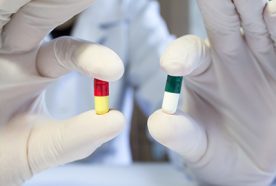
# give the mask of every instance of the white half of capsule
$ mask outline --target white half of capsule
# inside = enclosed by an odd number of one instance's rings
[[[178,107],[178,105],[180,94],[167,92],[165,91],[163,99],[162,108],[163,112],[170,114],[175,114]]]

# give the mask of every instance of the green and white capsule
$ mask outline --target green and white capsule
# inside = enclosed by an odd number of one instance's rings
[[[169,114],[173,114],[176,112],[178,105],[180,95],[182,84],[183,77],[181,76],[172,76],[168,75],[167,78],[166,86],[165,87],[165,91],[163,99],[162,108],[163,111]]]

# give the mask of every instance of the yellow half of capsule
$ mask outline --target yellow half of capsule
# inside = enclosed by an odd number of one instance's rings
[[[101,115],[107,113],[109,110],[109,96],[94,96],[95,109],[96,113],[97,114]]]

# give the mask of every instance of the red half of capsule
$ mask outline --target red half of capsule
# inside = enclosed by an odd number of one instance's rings
[[[109,94],[109,82],[100,80],[98,79],[94,79],[94,96],[108,96]]]

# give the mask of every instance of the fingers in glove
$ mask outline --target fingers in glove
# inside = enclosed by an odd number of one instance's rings
[[[27,145],[27,140],[31,130],[31,126],[26,119],[25,115],[21,115],[13,118],[3,125],[1,125],[0,134],[0,153],[1,151],[0,162],[1,166],[0,167],[0,185],[21,185],[25,180],[29,179],[32,175],[28,166],[26,149]]]
[[[232,0],[198,0],[198,4],[202,14],[204,20],[211,44],[218,53],[229,55],[235,55],[242,45],[243,41],[240,31],[240,22],[239,17],[236,11]]]
[[[208,74],[211,63],[211,57],[209,48],[205,42],[198,37],[189,35],[177,39],[171,43],[169,45],[162,55],[161,58],[160,64],[163,70],[170,75],[175,76],[184,76],[191,79],[195,79],[206,74]]]
[[[15,0],[11,1],[9,0],[2,0],[0,4],[0,34],[1,36],[3,26],[4,26],[10,21],[12,14],[16,13],[19,9],[27,3],[31,1],[32,0]]]
[[[272,40],[273,40],[274,46],[276,49],[276,1],[274,0],[269,2],[268,3],[265,9],[264,13],[264,17],[268,31]]]
[[[243,29],[246,39],[246,41],[251,49],[252,49],[254,53],[258,54],[258,53],[270,50],[272,46],[272,42],[269,36],[264,19],[263,13],[267,3],[267,0],[250,0],[252,1],[244,0],[234,0],[234,3],[237,10],[240,16],[241,21],[241,25]]]
[[[11,51],[27,51],[35,48],[48,33],[57,26],[61,24],[86,8],[91,4],[93,0],[63,0],[59,1],[51,0],[36,0],[28,3],[17,12],[3,29],[3,49]]]
[[[50,167],[56,166],[77,160],[87,157],[100,146],[104,143],[110,140],[119,134],[122,130],[125,121],[124,116],[119,112],[113,110],[104,115],[97,115],[94,111],[90,111],[65,121],[52,121],[39,118],[33,119],[32,120],[36,125],[31,133],[28,144],[28,158],[31,170],[32,170],[33,174],[41,171]]]
[[[197,122],[187,115],[183,113],[178,113],[175,115],[165,114],[162,110],[158,110],[149,117],[148,124],[148,128],[150,133],[155,140],[172,150],[178,153],[188,161],[195,162],[201,159],[206,151],[207,147],[207,137],[205,132],[200,125],[196,123]]]
[[[122,76],[124,71],[124,67],[123,63],[118,55],[110,49],[106,47],[96,44],[90,43],[85,41],[75,40],[69,37],[62,37],[45,44],[41,47],[38,53],[37,60],[37,67],[41,75],[52,78],[56,78],[70,71],[75,70],[79,71],[89,76],[97,78],[108,81],[113,81],[117,80]]]

